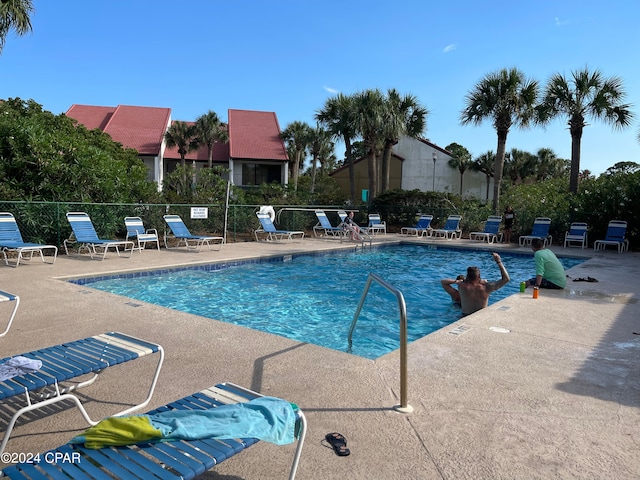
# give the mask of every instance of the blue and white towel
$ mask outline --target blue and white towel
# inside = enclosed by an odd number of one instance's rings
[[[42,361],[32,359],[22,356],[17,356],[8,360],[4,363],[0,365],[0,381],[4,381],[12,378],[16,376],[19,376],[38,371],[42,366]]]

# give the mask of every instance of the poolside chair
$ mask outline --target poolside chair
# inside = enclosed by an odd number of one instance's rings
[[[205,243],[211,251],[211,242],[218,246],[217,250],[219,251],[224,241],[224,237],[218,236],[212,236],[192,235],[179,215],[172,214],[170,215],[164,215],[163,217],[171,232],[173,237],[168,236],[165,232],[164,241],[166,249],[173,248],[178,248],[184,245],[189,251],[193,251],[200,252]],[[172,238],[178,239],[177,247],[168,247],[168,241]]]
[[[380,232],[387,234],[386,227],[386,222],[381,220],[381,216],[378,214],[369,214],[368,217],[369,220],[368,225],[365,230],[368,234],[373,236]]]
[[[537,217],[534,221],[532,232],[530,235],[524,235],[519,237],[519,245],[524,246],[531,245],[532,240],[536,238],[543,240],[545,247],[552,244],[552,237],[549,233],[551,219],[546,217]]]
[[[620,253],[628,250],[628,241],[626,238],[627,222],[619,220],[611,220],[608,225],[606,236],[604,240],[596,240],[594,243],[594,251],[605,250],[608,245],[616,246],[619,254]]]
[[[104,260],[110,247],[114,249],[120,257],[120,246],[125,251],[130,250],[129,259],[134,247],[134,242],[129,240],[120,241],[122,240],[103,239],[99,238],[88,214],[84,212],[67,212],[66,217],[72,228],[72,233],[69,239],[64,240],[65,253],[70,256],[68,246],[75,243],[79,244],[78,251],[79,255],[85,248],[92,259],[101,252],[97,251],[102,248],[102,254],[100,260]]]
[[[137,249],[141,252],[145,247],[147,242],[156,243],[158,251],[160,250],[159,236],[156,229],[145,229],[141,217],[126,217],[124,219],[127,232],[126,236],[126,240],[131,240],[137,243]]]
[[[461,219],[461,215],[449,215],[442,229],[433,229],[431,233],[431,238],[444,238],[450,240],[457,238],[461,238],[462,232],[459,226]]]
[[[341,223],[344,223],[348,215],[346,211],[344,210],[338,210],[337,213],[341,221]]]
[[[324,236],[326,237],[331,236],[335,237],[344,235],[345,231],[342,227],[338,226],[334,227],[330,222],[326,214],[323,210],[316,210],[315,214],[318,220],[318,224],[313,227],[314,236]]]
[[[56,403],[70,401],[76,405],[89,425],[94,425],[98,422],[91,419],[78,396],[70,392],[94,383],[101,372],[110,367],[143,357],[150,354],[158,354],[158,360],[147,396],[141,403],[125,409],[114,415],[124,415],[145,407],[149,403],[154,391],[164,358],[164,351],[160,345],[118,332],[109,332],[95,336],[29,352],[13,357],[42,363],[40,368],[18,369],[10,378],[0,377],[0,398],[3,417],[10,418],[0,446],[0,453],[4,451],[16,421],[23,415],[32,411],[51,412],[46,407]],[[12,358],[8,357],[0,361],[0,365],[6,365]],[[137,384],[140,378],[132,378]],[[63,387],[62,382],[70,382]],[[87,374],[92,375],[85,380]],[[24,402],[20,408],[22,398]],[[11,415],[12,410],[17,410]]]
[[[20,301],[20,297],[11,293],[0,290],[0,303],[5,302],[15,302],[11,313],[9,317],[9,320],[4,331],[0,333],[0,337],[5,336],[8,332],[10,328],[16,314]]]
[[[296,236],[299,236],[301,241],[304,237],[304,231],[277,230],[271,219],[269,214],[257,212],[256,215],[261,224],[261,228],[255,230],[255,235],[256,241],[260,241],[261,238],[266,241],[272,241],[276,242],[285,238],[290,241]]]
[[[587,231],[588,227],[587,223],[581,222],[573,222],[570,226],[569,231],[565,232],[564,244],[564,248],[576,244],[583,249],[588,246],[587,239]]]
[[[486,221],[482,232],[470,232],[469,236],[470,240],[483,241],[484,243],[485,239],[489,244],[502,240],[502,233],[499,232],[500,225],[502,221],[502,217],[495,215],[493,216],[489,216]]]
[[[255,438],[238,438],[231,433],[228,438],[222,433],[215,438],[203,438],[195,440],[147,441],[136,444],[115,447],[105,446],[96,449],[88,448],[80,443],[68,443],[39,456],[45,459],[66,458],[70,461],[21,463],[7,467],[0,474],[12,479],[37,478],[67,478],[104,479],[122,478],[146,480],[150,478],[175,479],[192,479],[260,441]],[[208,413],[224,418],[225,414],[222,408],[218,413],[215,409],[227,405],[226,412],[237,413],[241,421],[243,412],[233,408],[234,404],[242,402],[246,406],[261,398],[261,394],[231,383],[225,382],[208,388],[151,411],[147,415],[200,415]],[[297,444],[288,478],[294,480],[306,435],[307,425],[303,412],[292,403],[292,426]],[[270,423],[282,422],[283,415],[278,411],[264,407],[264,417],[271,415]],[[238,431],[237,418],[234,423],[228,422],[229,428]],[[282,401],[271,397],[272,401]]]
[[[14,215],[8,212],[0,212],[0,246],[6,265],[11,265],[8,259],[7,252],[15,252],[17,256],[15,263],[11,266],[17,267],[21,260],[30,260],[35,252],[40,255],[42,262],[54,264],[57,257],[58,250],[57,246],[33,243],[25,243],[16,221]],[[43,250],[53,250],[52,261],[46,262]],[[28,253],[28,257],[24,256]]]
[[[418,221],[415,226],[411,227],[401,227],[401,234],[421,236],[430,236],[432,230],[431,226],[431,222],[433,218],[433,215],[421,215]]]

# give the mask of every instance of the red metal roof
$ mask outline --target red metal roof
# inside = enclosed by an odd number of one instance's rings
[[[79,105],[73,104],[66,113],[66,116],[74,119],[79,123],[83,125],[90,130],[96,129],[104,130],[105,127],[116,109],[116,107],[107,107],[95,106]]]
[[[228,109],[230,157],[234,159],[255,159],[289,161],[285,146],[280,136],[280,129],[275,112],[269,112]]]

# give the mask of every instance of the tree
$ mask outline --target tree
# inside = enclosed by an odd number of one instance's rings
[[[34,11],[32,0],[3,0],[0,4],[0,54],[3,51],[6,38],[13,29],[17,35],[22,36],[32,31],[30,16]]]
[[[323,154],[326,156],[328,150],[333,150],[333,143],[331,140],[332,134],[319,125],[318,124],[315,128],[310,130],[309,143],[309,152],[312,158],[311,162],[312,176],[310,191],[312,194],[315,189],[317,166],[317,164]]]
[[[353,204],[356,198],[355,187],[354,154],[352,146],[352,142],[356,136],[354,124],[355,109],[353,97],[341,93],[333,97],[329,98],[325,103],[324,107],[315,114],[316,120],[324,124],[335,139],[341,138],[345,145],[345,159],[348,166],[350,186],[350,198]]]
[[[384,106],[384,127],[383,131],[384,141],[381,169],[381,192],[387,191],[389,187],[391,155],[392,146],[397,144],[401,136],[408,136],[412,138],[417,138],[423,135],[426,125],[426,118],[428,111],[426,108],[422,107],[416,97],[412,95],[401,96],[395,89],[388,90],[386,100]]]
[[[549,80],[546,86],[541,104],[537,108],[537,119],[542,125],[557,117],[566,117],[571,136],[571,165],[569,189],[570,193],[577,193],[578,189],[581,154],[581,140],[584,128],[587,124],[587,118],[592,117],[610,124],[615,128],[621,129],[630,125],[633,115],[629,109],[630,105],[621,102],[626,95],[620,78],[614,77],[605,78],[599,70],[591,72],[586,68],[573,71],[570,79],[561,74],[554,74]]]
[[[505,175],[511,179],[511,184],[515,185],[519,183],[525,183],[526,179],[536,174],[537,168],[537,157],[530,153],[519,149],[513,148],[509,154],[509,160],[505,162]]]
[[[195,125],[180,121],[174,121],[165,133],[164,138],[168,148],[177,147],[180,156],[183,175],[183,184],[186,185],[187,181],[186,164],[185,160],[186,154],[194,150],[198,149],[200,145],[196,136],[197,132]],[[192,172],[193,178],[193,184],[195,184],[195,171]],[[183,192],[178,192],[179,194]]]
[[[303,155],[307,149],[309,142],[312,129],[307,123],[300,121],[294,121],[281,133],[281,137],[288,145],[288,149],[293,149],[295,153],[295,157],[293,165],[293,172],[294,191],[297,191],[299,173],[301,164],[304,159]]]
[[[472,155],[465,147],[454,142],[445,147],[445,149],[453,154],[453,157],[449,159],[448,164],[451,168],[457,169],[460,173],[460,194],[462,197],[463,191],[463,176],[466,170],[471,167],[472,159]]]
[[[461,113],[461,124],[468,124],[479,125],[486,119],[491,119],[498,138],[495,164],[494,169],[494,188],[493,209],[498,214],[500,202],[500,193],[507,137],[511,126],[522,128],[528,127],[534,118],[535,106],[538,95],[538,81],[526,79],[523,73],[515,67],[488,74],[476,84],[474,88],[466,97],[466,106]]]
[[[204,114],[197,118],[195,123],[197,134],[197,140],[200,145],[207,145],[208,151],[208,166],[211,170],[213,166],[213,145],[218,142],[220,143],[224,143],[228,142],[228,128],[226,124],[220,120],[217,114],[213,111],[209,111],[208,113]]]
[[[470,169],[485,174],[487,182],[486,193],[486,203],[488,203],[489,190],[490,186],[490,180],[493,175],[494,170],[495,156],[494,152],[490,150],[474,159],[470,166]]]

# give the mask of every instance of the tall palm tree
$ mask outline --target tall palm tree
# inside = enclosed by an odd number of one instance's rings
[[[5,44],[6,38],[11,30],[14,30],[17,35],[22,36],[32,31],[30,16],[34,11],[32,0],[2,0],[0,3],[0,53],[2,53]]]
[[[387,95],[385,103],[384,140],[381,168],[381,192],[388,190],[389,186],[390,172],[391,152],[393,145],[397,144],[401,136],[408,136],[412,138],[416,138],[421,137],[424,132],[426,125],[426,117],[429,111],[421,105],[416,97],[412,95],[406,95],[402,96],[394,89],[389,89]]]
[[[623,128],[629,126],[633,118],[633,113],[629,110],[630,105],[622,103],[626,94],[623,88],[622,80],[617,77],[605,78],[599,70],[591,72],[586,68],[574,71],[570,79],[561,74],[554,74],[549,80],[546,86],[541,104],[537,107],[538,121],[543,124],[559,116],[566,117],[572,140],[571,153],[570,192],[577,193],[580,169],[581,151],[581,141],[583,130],[587,123],[587,117],[592,117],[610,124],[615,128]]]
[[[335,139],[342,139],[345,145],[345,159],[348,166],[350,187],[350,196],[352,203],[356,200],[355,184],[354,157],[352,142],[356,137],[356,133],[354,125],[355,108],[354,107],[354,97],[340,93],[328,99],[325,103],[323,108],[317,112],[315,116],[316,120],[320,122],[327,127]]]
[[[290,123],[285,130],[281,132],[281,138],[288,144],[288,148],[292,148],[295,152],[295,158],[293,164],[293,173],[294,191],[297,191],[299,173],[301,164],[304,160],[303,155],[308,147],[312,128],[305,122],[299,121],[295,121]]]
[[[537,167],[537,157],[530,153],[519,149],[514,148],[508,153],[509,160],[505,162],[505,176],[508,176],[511,180],[511,185],[516,185],[520,180],[520,183],[524,183],[527,178],[535,175]]]
[[[477,83],[474,88],[466,97],[466,106],[461,113],[461,123],[479,125],[486,119],[491,119],[498,136],[495,166],[494,164],[494,188],[493,209],[497,214],[499,209],[500,192],[506,145],[507,136],[512,126],[523,128],[528,127],[534,118],[535,106],[538,95],[538,81],[527,79],[523,73],[515,67],[488,74]]]
[[[312,158],[312,172],[311,193],[313,193],[315,189],[317,166],[318,161],[323,153],[325,153],[328,148],[333,148],[333,143],[331,140],[331,133],[318,124],[315,128],[311,129],[309,139],[309,152]]]
[[[181,162],[181,167],[184,169],[186,165],[185,158],[187,153],[188,153],[200,147],[197,138],[197,131],[195,125],[180,121],[174,121],[165,133],[164,138],[168,148],[177,147]],[[186,169],[183,176],[183,180],[186,185]]]
[[[218,116],[215,112],[210,110],[208,113],[204,114],[197,118],[195,123],[199,145],[207,145],[208,151],[208,167],[212,169],[213,146],[216,142],[225,143],[228,141],[228,128],[226,124],[220,120]]]
[[[494,173],[495,153],[490,150],[483,154],[482,154],[474,159],[470,166],[470,169],[485,174],[487,182],[486,191],[486,198],[485,202],[488,203],[488,199],[490,188],[490,180]]]
[[[385,100],[384,96],[379,89],[358,92],[354,98],[355,114],[354,123],[357,134],[361,136],[367,151],[368,163],[369,189],[369,202],[377,195],[378,189],[378,169],[377,154],[380,149],[383,138],[385,119]]]
[[[460,194],[462,197],[463,189],[463,176],[466,170],[471,167],[472,159],[472,155],[465,147],[454,142],[445,147],[445,149],[454,155],[449,159],[448,164],[451,168],[457,169],[460,173]]]

